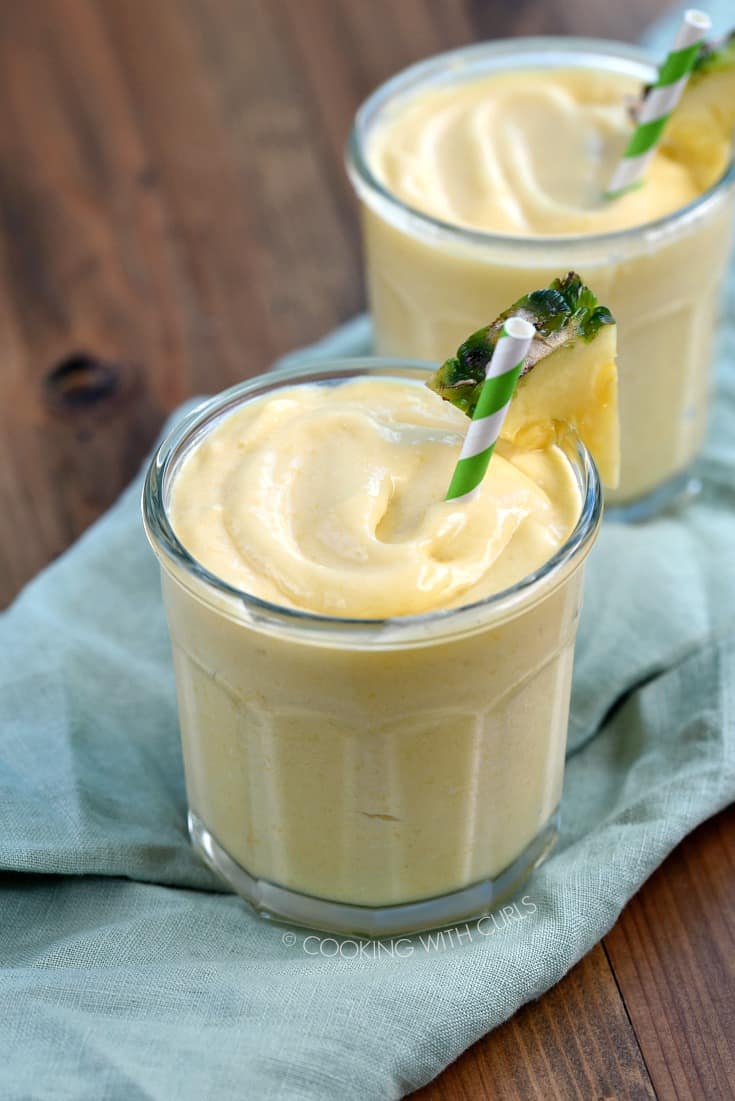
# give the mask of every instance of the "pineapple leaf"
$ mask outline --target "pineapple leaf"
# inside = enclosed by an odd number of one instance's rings
[[[735,65],[735,29],[723,38],[717,41],[704,44],[695,63],[692,74],[692,79],[696,79],[710,72],[729,68]]]
[[[560,347],[573,344],[580,339],[587,342],[593,340],[602,326],[616,323],[608,308],[599,304],[595,295],[577,273],[571,272],[564,277],[555,279],[548,287],[533,291],[521,298],[494,321],[468,337],[453,356],[442,364],[428,382],[430,388],[471,417],[477,403],[485,378],[485,371],[505,322],[511,316],[520,316],[534,325],[536,332],[521,372],[521,377],[526,374],[541,360]]]

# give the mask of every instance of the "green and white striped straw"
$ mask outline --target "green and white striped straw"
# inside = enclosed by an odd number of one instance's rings
[[[519,317],[512,317],[506,320],[486,369],[486,377],[446,497],[447,501],[468,501],[475,496],[486,472],[530,345],[535,333],[534,325]]]
[[[711,27],[711,21],[707,13],[690,8],[685,14],[671,51],[660,68],[657,80],[644,99],[637,125],[623,156],[613,175],[606,198],[615,198],[639,184],[660,140],[665,124],[682,95],[700,50],[704,37]]]

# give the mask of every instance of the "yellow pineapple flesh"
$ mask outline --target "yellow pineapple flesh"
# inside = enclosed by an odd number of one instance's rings
[[[593,293],[574,272],[522,297],[492,323],[470,336],[430,379],[429,387],[472,417],[483,385],[486,367],[508,316],[520,316],[534,324],[536,331],[500,435],[527,449],[545,446],[556,437],[560,426],[572,425],[593,456],[604,484],[617,486],[620,465],[615,322],[609,310],[599,304]]]

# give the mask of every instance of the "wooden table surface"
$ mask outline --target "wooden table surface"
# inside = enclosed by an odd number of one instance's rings
[[[316,0],[0,0],[0,601],[7,602],[26,580],[62,551],[112,502],[136,471],[168,412],[190,394],[212,392],[267,367],[275,356],[317,337],[364,307],[356,207],[342,167],[342,147],[355,107],[380,80],[422,56],[485,37],[539,33],[579,33],[631,39],[667,5],[661,0]],[[730,810],[706,824],[680,846],[625,910],[614,929],[556,988],[475,1046],[419,1095],[423,1100],[464,1099],[732,1098],[735,1087],[735,813]]]

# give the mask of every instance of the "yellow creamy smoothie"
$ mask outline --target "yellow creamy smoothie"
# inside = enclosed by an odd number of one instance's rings
[[[581,596],[582,568],[599,519],[599,494],[571,436],[556,433],[530,448],[501,438],[477,497],[465,503],[443,500],[469,424],[466,416],[427,388],[428,371],[386,361],[385,370],[299,382],[297,377],[266,385],[219,413],[217,409],[193,427],[164,492],[172,533],[189,556],[159,554],[173,650],[192,834],[201,851],[255,907],[316,926],[368,933],[425,926],[491,905],[496,881],[511,890],[552,842],[562,783],[573,647]],[[432,900],[460,892],[460,904],[443,912]]]
[[[543,565],[568,537],[580,514],[579,490],[567,458],[557,446],[525,452],[502,439],[476,498],[468,503],[448,503],[444,499],[467,427],[467,416],[418,382],[366,379],[333,386],[297,386],[231,413],[189,457],[174,486],[171,511],[175,532],[197,560],[228,583],[271,602],[329,616],[372,619],[418,614],[475,602],[512,585]]]
[[[640,81],[615,73],[573,69],[505,72],[422,92],[385,120],[373,138],[368,152],[374,171],[391,192],[410,205],[445,222],[499,234],[526,236],[548,236],[608,233],[655,220],[690,203],[701,191],[689,167],[657,150],[648,169],[645,187],[636,188],[613,202],[603,198],[631,131],[630,105],[640,90]]]
[[[358,115],[350,152],[350,172],[362,199],[367,268],[377,351],[442,359],[472,327],[530,285],[541,285],[564,266],[577,268],[609,306],[618,321],[622,468],[614,503],[639,499],[686,469],[701,445],[707,415],[711,350],[719,286],[728,255],[732,217],[732,188],[716,186],[730,160],[730,136],[706,148],[663,142],[647,168],[645,184],[612,201],[603,197],[634,126],[630,110],[655,72],[625,46],[551,39],[487,45],[433,59],[379,90]]]

